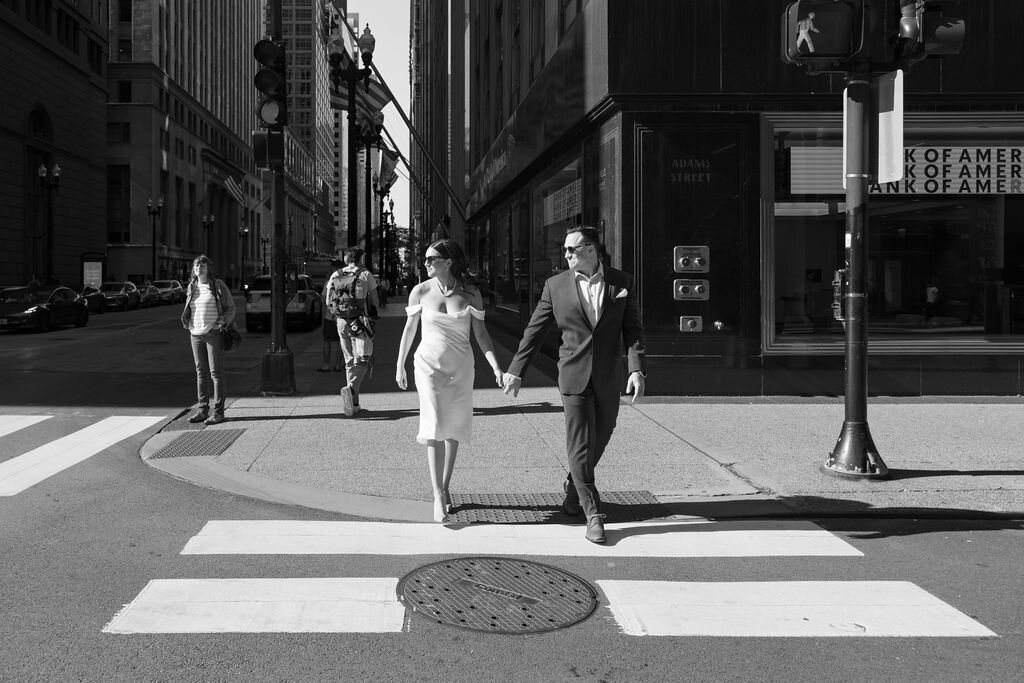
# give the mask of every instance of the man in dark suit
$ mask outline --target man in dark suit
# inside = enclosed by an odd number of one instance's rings
[[[604,543],[606,539],[594,471],[612,435],[618,414],[620,389],[625,375],[622,360],[624,347],[628,358],[628,378],[625,385],[626,394],[633,393],[633,403],[642,398],[645,387],[645,366],[642,323],[632,275],[622,271],[603,267],[600,256],[599,234],[594,227],[580,227],[569,230],[564,241],[564,253],[569,269],[548,279],[515,355],[503,379],[505,393],[518,394],[522,376],[551,326],[556,324],[561,334],[558,364],[558,383],[564,406],[569,476],[563,486],[565,493],[563,509],[569,515],[587,514],[586,539],[596,543]]]

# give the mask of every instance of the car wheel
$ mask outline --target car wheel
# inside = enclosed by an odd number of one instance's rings
[[[246,322],[246,325],[245,325],[247,332],[252,333],[258,331],[259,327],[258,325],[254,323]]]
[[[42,314],[39,318],[37,328],[39,332],[45,332],[49,331],[52,327],[52,322],[48,314]]]
[[[87,310],[83,310],[74,324],[75,326],[80,328],[86,326],[89,318],[89,314]]]

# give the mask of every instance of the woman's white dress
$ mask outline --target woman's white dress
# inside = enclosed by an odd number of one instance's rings
[[[475,373],[473,354],[470,341],[472,317],[483,320],[486,313],[470,306],[455,314],[423,308],[421,303],[406,308],[407,316],[421,314],[421,341],[414,355],[414,376],[419,399],[420,417],[417,441],[422,444],[430,440],[454,439],[462,443],[470,442],[472,413],[472,396]]]

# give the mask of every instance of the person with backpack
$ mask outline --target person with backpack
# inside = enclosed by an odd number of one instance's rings
[[[338,372],[342,370],[340,342],[335,315],[328,304],[328,297],[330,281],[330,277],[325,284],[321,296],[322,326],[322,358],[323,364],[317,371],[322,372],[329,372],[332,368],[332,356],[334,360],[333,367],[334,371]],[[341,259],[331,259],[332,276],[345,265]]]
[[[373,336],[372,321],[369,315],[369,305],[378,306],[376,281],[371,272],[362,266],[364,250],[353,246],[345,254],[346,265],[331,276],[326,288],[327,306],[335,318],[346,370],[346,385],[341,388],[342,408],[345,416],[351,416],[360,412],[359,388],[370,367],[373,355]]]

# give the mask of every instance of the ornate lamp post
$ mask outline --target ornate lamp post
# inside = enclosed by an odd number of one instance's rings
[[[341,82],[345,81],[348,87],[348,208],[347,243],[350,248],[358,244],[357,235],[358,228],[357,205],[358,200],[357,185],[357,138],[359,134],[356,122],[356,85],[359,80],[363,80],[368,90],[375,40],[368,25],[358,42],[364,68],[359,68],[355,59],[336,42],[332,42],[329,58],[331,69],[330,75],[335,91],[340,90]]]
[[[239,263],[238,286],[240,289],[244,278],[244,253],[245,239],[249,232],[249,228],[246,223],[242,222],[239,229],[239,238],[240,242],[239,257]]]
[[[212,230],[215,220],[215,216],[212,214],[202,216],[202,224],[204,229],[205,239],[205,253],[208,257],[210,254],[210,233]]]
[[[151,221],[152,239],[152,268],[150,281],[158,280],[157,267],[157,229],[156,227],[157,219],[162,212],[163,200],[161,196],[155,205],[150,197],[147,201],[147,211]]]
[[[267,263],[266,259],[267,253],[267,248],[270,242],[270,238],[265,236],[260,238],[263,250],[262,272],[267,272]]]
[[[46,279],[49,284],[54,278],[53,254],[54,250],[54,221],[52,216],[54,195],[58,193],[61,174],[60,165],[55,163],[49,170],[44,162],[39,167],[37,172],[40,184],[40,190],[44,197],[46,203],[45,208],[46,256]]]

